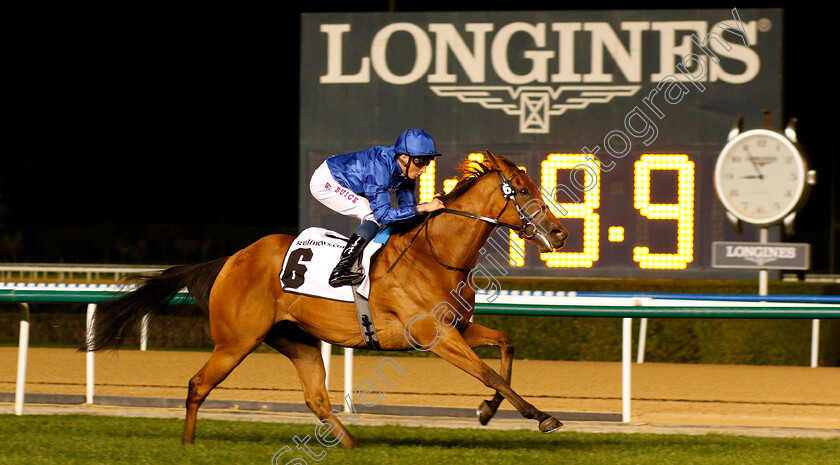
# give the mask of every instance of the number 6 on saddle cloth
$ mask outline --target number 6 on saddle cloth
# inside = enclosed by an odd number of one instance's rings
[[[335,232],[323,228],[311,227],[301,232],[293,241],[286,254],[280,276],[282,287],[285,292],[346,302],[355,302],[361,331],[368,348],[379,350],[379,343],[376,337],[371,314],[367,301],[370,289],[370,282],[367,274],[377,253],[390,237],[390,229],[383,230],[365,247],[362,257],[361,267],[365,277],[364,281],[356,286],[331,287],[328,282],[330,274],[340,258],[341,253],[349,239]]]

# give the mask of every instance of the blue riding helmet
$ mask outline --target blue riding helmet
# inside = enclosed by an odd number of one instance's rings
[[[418,157],[435,156],[442,155],[436,151],[435,143],[432,137],[425,131],[421,129],[408,129],[399,136],[394,146],[395,153]]]

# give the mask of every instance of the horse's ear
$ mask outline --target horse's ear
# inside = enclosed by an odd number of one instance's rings
[[[515,166],[504,157],[502,156],[497,156],[488,150],[485,150],[485,165],[492,169],[495,169],[504,172],[508,171],[512,166],[515,170]]]
[[[498,158],[489,150],[485,150],[485,163],[490,167],[496,169],[501,169]]]

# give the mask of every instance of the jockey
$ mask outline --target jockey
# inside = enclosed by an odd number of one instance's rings
[[[434,139],[422,129],[408,129],[399,136],[394,146],[375,146],[362,151],[329,157],[313,174],[310,183],[310,191],[315,198],[329,208],[341,214],[358,218],[363,222],[351,235],[338,263],[330,275],[329,284],[334,287],[359,284],[364,278],[362,273],[353,271],[352,267],[359,258],[364,247],[377,233],[380,227],[411,218],[420,213],[429,212],[445,207],[438,197],[427,203],[418,204],[414,194],[415,180],[426,171],[426,167],[440,154],[436,151]],[[392,209],[390,193],[394,193],[399,205]]]

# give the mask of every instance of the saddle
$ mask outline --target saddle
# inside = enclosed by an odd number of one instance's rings
[[[342,252],[349,238],[330,230],[316,227],[310,227],[301,232],[293,241],[286,253],[280,277],[282,287],[285,292],[339,301],[355,303],[361,332],[368,347],[375,350],[380,350],[368,301],[370,289],[370,279],[368,273],[378,253],[390,236],[390,229],[381,230],[375,238],[366,245],[362,254],[361,269],[366,278],[358,285],[334,288],[328,284],[329,275],[339,260]]]

